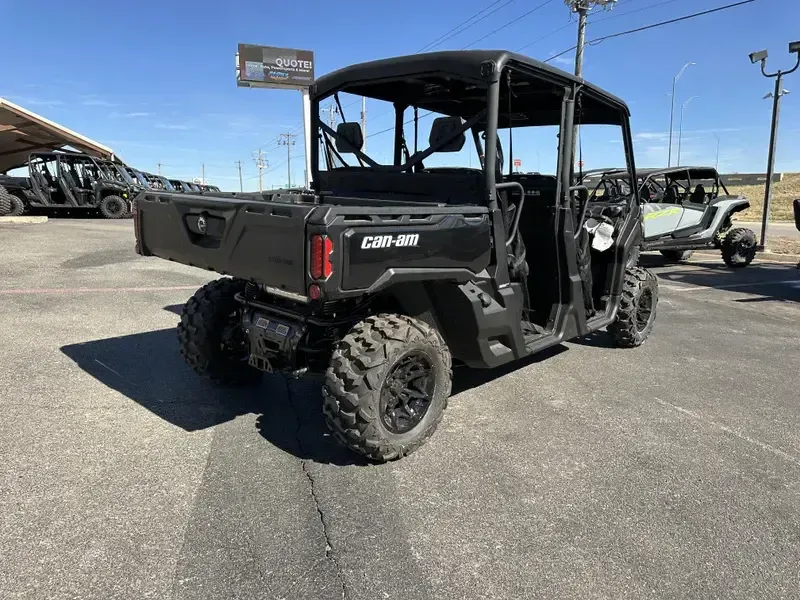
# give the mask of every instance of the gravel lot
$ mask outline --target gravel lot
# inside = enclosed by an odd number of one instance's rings
[[[800,598],[800,298],[800,277],[794,265],[760,264],[732,273],[719,259],[667,267],[648,257],[661,279],[661,301],[654,335],[642,349],[611,349],[604,334],[571,344],[500,372],[457,371],[454,397],[438,432],[420,451],[397,463],[369,467],[331,441],[322,423],[317,385],[270,377],[255,391],[230,393],[198,381],[178,356],[174,332],[181,304],[214,274],[134,254],[131,222],[53,220],[43,225],[0,225],[0,407],[0,597],[7,599],[214,598],[412,599],[445,598]]]

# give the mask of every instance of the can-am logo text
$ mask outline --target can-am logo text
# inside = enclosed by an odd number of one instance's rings
[[[411,247],[418,246],[419,238],[419,234],[402,234],[394,236],[392,235],[370,236],[365,236],[362,241],[361,246],[362,249],[373,249],[393,247]]]

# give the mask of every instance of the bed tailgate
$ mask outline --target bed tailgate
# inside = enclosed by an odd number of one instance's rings
[[[144,192],[136,198],[134,220],[137,242],[137,252],[145,256],[154,256],[230,275],[249,279],[296,293],[305,293],[306,220],[316,206],[304,203],[279,202],[228,196]]]

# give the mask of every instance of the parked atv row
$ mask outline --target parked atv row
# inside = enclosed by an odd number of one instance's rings
[[[132,196],[142,190],[128,182],[115,163],[96,159],[85,154],[61,152],[31,153],[28,163],[29,177],[14,177],[0,174],[0,215],[18,216],[33,208],[87,210],[97,211],[106,218],[117,219],[130,216],[130,203]]]
[[[86,210],[99,212],[104,218],[117,219],[131,216],[133,198],[142,191],[150,189],[195,193],[221,191],[216,186],[202,185],[143,172],[118,162],[96,158],[86,154],[66,152],[31,153],[28,162],[28,177],[16,177],[0,174],[0,216],[19,216],[31,209]]]

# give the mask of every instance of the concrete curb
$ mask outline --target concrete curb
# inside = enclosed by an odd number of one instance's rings
[[[4,216],[0,218],[0,224],[29,224],[44,223],[48,221],[48,216]]]

